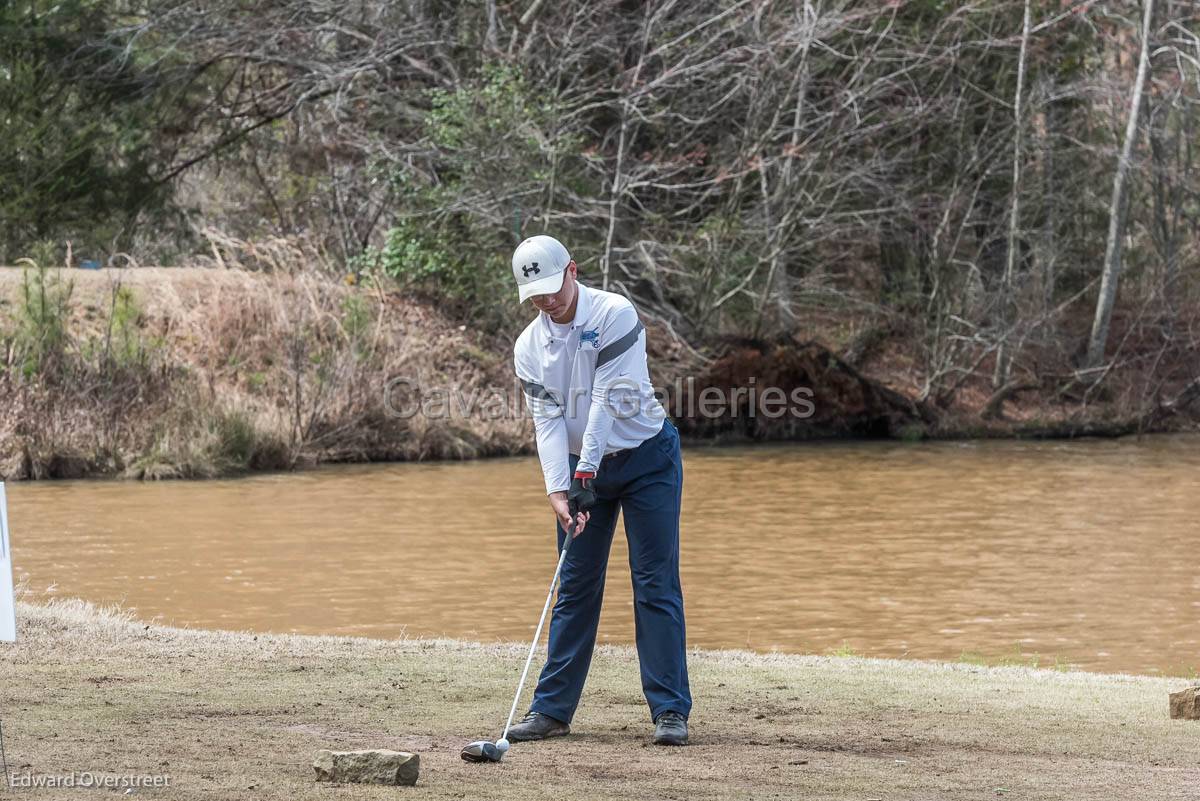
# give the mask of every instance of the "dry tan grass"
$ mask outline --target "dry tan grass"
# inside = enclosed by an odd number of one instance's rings
[[[373,287],[349,286],[321,270],[284,270],[307,259],[329,265],[302,243],[281,240],[255,244],[212,236],[213,263],[249,269],[162,268],[50,271],[74,286],[69,324],[71,369],[22,379],[9,335],[23,271],[0,267],[0,420],[0,475],[10,479],[112,475],[147,478],[209,477],[263,469],[283,469],[322,462],[462,458],[530,452],[534,439],[521,411],[509,360],[510,341],[455,325],[431,303]],[[1098,433],[1136,430],[1143,422],[1140,404],[1095,402],[1086,409],[1033,395],[1010,404],[1010,419],[981,423],[976,410],[987,398],[977,384],[962,391],[974,400],[949,410],[934,426],[898,426],[897,435],[991,436],[1071,434],[1094,422]],[[517,412],[497,419],[476,413],[400,419],[385,413],[384,384],[396,377],[410,377],[426,396],[436,387],[470,396],[492,386],[508,390]],[[117,283],[133,291],[145,361],[117,368],[97,356],[107,335]],[[698,370],[701,387],[708,379],[694,351],[653,321],[653,377],[663,388]],[[880,415],[858,407],[855,393],[835,398],[838,382],[821,373],[820,386],[835,392],[821,401],[831,425],[811,429],[826,435],[872,429]],[[886,339],[870,375],[913,392],[887,365],[917,377],[903,354],[915,347],[901,338]],[[1196,413],[1153,418],[1152,425],[1168,430],[1193,427]],[[833,325],[832,318],[806,322],[820,336]],[[769,373],[782,363],[766,363],[753,369]],[[794,436],[799,432],[785,427],[771,436]]]
[[[1167,719],[1167,693],[1180,682],[1151,678],[884,660],[694,651],[689,657],[695,703],[692,719],[693,745],[679,750],[652,747],[634,652],[624,647],[599,648],[572,737],[541,744],[517,744],[501,766],[471,766],[460,761],[457,750],[469,740],[498,735],[524,655],[524,646],[239,634],[161,628],[78,602],[19,606],[19,642],[0,649],[0,697],[10,764],[35,774],[71,771],[169,773],[174,785],[163,797],[183,799],[423,798],[628,799],[986,799],[1195,801],[1200,783],[1198,724]],[[315,785],[310,763],[318,748],[392,747],[421,753],[422,777],[412,790]]]
[[[227,270],[249,270],[280,274],[321,274],[336,277],[341,260],[330,255],[318,238],[308,231],[288,236],[268,236],[244,241],[212,227],[206,227],[198,232],[209,244],[209,254],[194,257],[189,266],[207,266]]]
[[[56,278],[73,282],[70,329],[75,358],[83,360],[89,344],[103,340],[116,282],[131,290],[140,311],[137,329],[151,355],[151,365],[123,378],[106,369],[94,369],[95,381],[18,380],[11,369],[0,385],[0,406],[11,411],[0,415],[0,472],[11,478],[115,473],[148,478],[211,476],[248,469],[278,468],[320,462],[472,457],[523,452],[532,444],[528,422],[520,414],[493,421],[478,415],[399,419],[386,413],[383,390],[389,378],[410,377],[425,391],[441,386],[470,392],[486,386],[511,386],[511,371],[504,354],[480,345],[487,332],[469,332],[451,324],[432,306],[373,287],[353,287],[318,276],[217,269],[140,268],[125,270],[55,272]],[[22,271],[4,268],[0,273],[0,297],[15,305]]]

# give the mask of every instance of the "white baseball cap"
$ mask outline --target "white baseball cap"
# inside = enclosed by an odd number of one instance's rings
[[[512,259],[513,274],[518,284],[520,302],[536,295],[557,293],[562,287],[566,269],[571,260],[569,252],[557,239],[547,235],[537,235],[524,240],[515,250]]]

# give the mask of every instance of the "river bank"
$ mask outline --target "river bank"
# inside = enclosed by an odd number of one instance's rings
[[[691,747],[663,750],[649,745],[649,720],[638,690],[635,652],[625,647],[599,648],[571,738],[515,747],[502,766],[471,766],[460,761],[457,750],[469,740],[496,735],[525,655],[523,645],[488,645],[442,640],[384,640],[247,634],[164,628],[75,601],[18,606],[19,633],[16,645],[0,647],[0,699],[10,771],[35,775],[70,773],[170,775],[171,789],[140,793],[180,799],[394,797],[396,789],[315,785],[310,764],[316,750],[382,747],[420,752],[422,770],[413,797],[558,799],[654,797],[708,799],[786,798],[973,799],[1006,797],[1053,801],[1092,797],[1163,801],[1195,799],[1200,780],[1200,743],[1190,722],[1168,720],[1167,695],[1185,680],[891,660],[693,651],[689,657],[694,697]],[[56,791],[25,791],[33,798],[53,798]]]
[[[432,301],[378,285],[353,286],[317,276],[193,268],[47,271],[3,268],[0,279],[0,476],[10,480],[96,476],[140,478],[204,478],[332,463],[471,458],[529,453],[534,440],[510,366],[510,335],[460,324]],[[1047,380],[1044,386],[1014,385],[992,394],[984,370],[959,384],[952,399],[922,398],[923,374],[911,331],[881,331],[849,318],[813,314],[791,342],[716,340],[701,351],[677,338],[663,322],[647,319],[653,381],[669,395],[668,408],[689,443],[863,438],[1074,437],[1196,430],[1200,384],[1150,387],[1132,371],[1095,392]],[[772,417],[760,412],[767,387],[812,390],[799,407],[812,413]],[[701,414],[706,391],[723,400],[719,414]]]
[[[396,415],[387,410],[387,382],[401,381],[392,404],[405,408],[419,393],[453,389],[481,397],[487,388],[514,386],[502,348],[486,350],[476,344],[486,339],[457,326],[430,304],[373,288],[348,286],[319,276],[252,273],[239,270],[141,268],[130,270],[25,271],[0,268],[0,328],[4,328],[8,369],[0,371],[0,472],[10,479],[112,476],[147,479],[220,477],[254,471],[284,470],[324,463],[471,458],[525,452],[531,446],[527,420],[515,412],[487,417],[449,406],[444,413]]]

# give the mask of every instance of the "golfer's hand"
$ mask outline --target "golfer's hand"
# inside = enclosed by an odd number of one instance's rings
[[[560,491],[549,494],[549,499],[559,524],[565,531],[569,531],[571,526],[571,519],[566,491]],[[581,513],[576,516],[576,524],[574,536],[581,534],[590,517],[590,513]]]

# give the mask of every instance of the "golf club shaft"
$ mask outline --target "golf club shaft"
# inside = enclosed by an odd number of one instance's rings
[[[566,533],[566,538],[542,613],[530,649],[505,727],[501,739],[506,739],[514,717],[519,700],[542,630],[566,556],[574,536],[576,525],[574,520]]]

